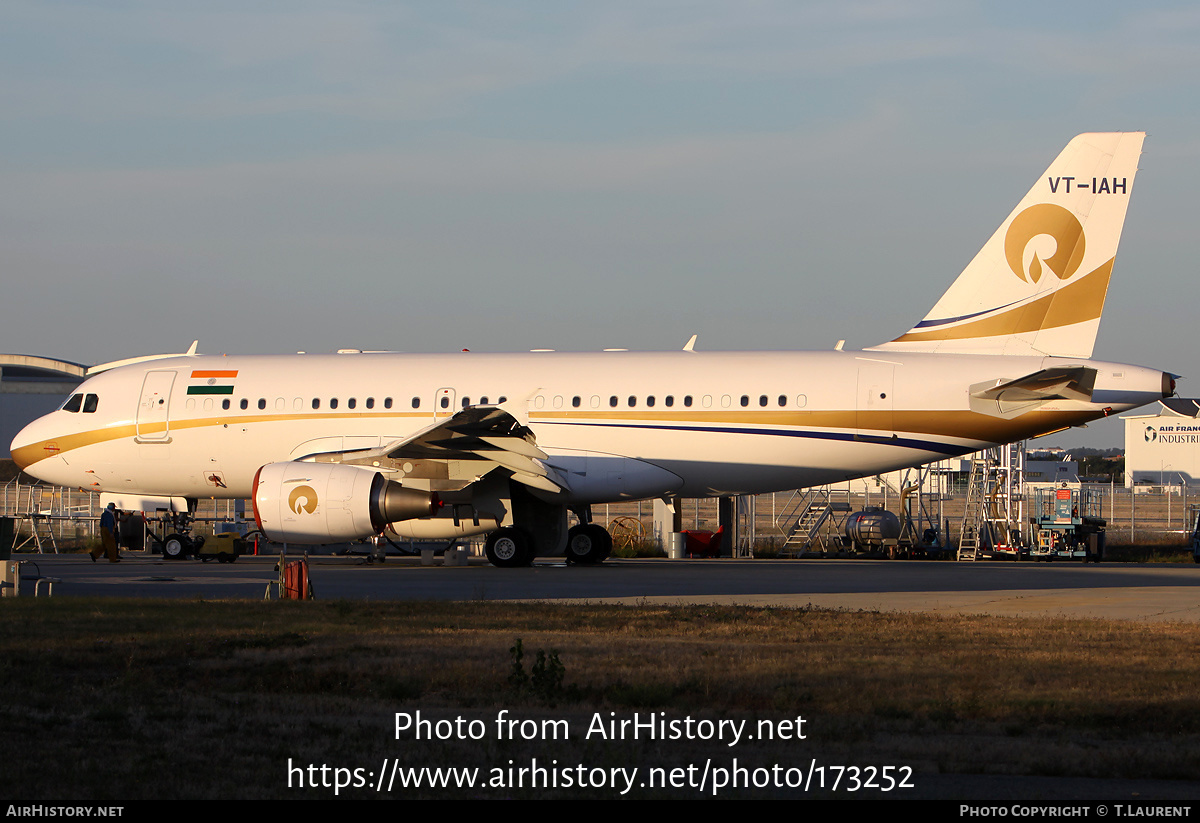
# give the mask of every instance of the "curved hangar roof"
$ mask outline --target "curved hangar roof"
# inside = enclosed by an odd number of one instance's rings
[[[32,355],[0,354],[0,456],[7,456],[11,440],[23,426],[40,416],[56,409],[84,378],[87,368],[77,363]]]
[[[87,368],[80,364],[32,355],[10,354],[0,354],[0,392],[9,393],[33,393],[37,394],[58,393],[63,394],[67,393],[84,378]],[[54,384],[62,384],[66,387],[60,391]]]

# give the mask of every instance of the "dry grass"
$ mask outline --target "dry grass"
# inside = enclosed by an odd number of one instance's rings
[[[1200,626],[1033,619],[1018,620],[730,607],[572,606],[487,603],[257,603],[63,599],[3,601],[0,609],[8,630],[0,641],[0,666],[10,697],[0,710],[0,739],[12,757],[0,782],[4,796],[45,801],[199,797],[271,798],[304,795],[286,788],[288,761],[375,767],[386,756],[417,765],[491,765],[513,759],[670,766],[712,756],[754,763],[828,762],[913,764],[920,774],[931,771],[1193,779],[1200,771],[1200,715],[1193,706],[1200,689]],[[685,744],[680,742],[604,743],[579,739],[595,711],[630,718],[634,711],[709,718],[807,718],[810,740],[800,743]],[[503,708],[520,717],[566,718],[578,735],[566,743],[510,743],[493,739],[416,744],[393,739],[393,712],[419,710],[428,716],[493,718]],[[513,640],[522,637],[528,667],[535,649],[556,650],[566,669],[564,687],[549,703],[508,686]]]

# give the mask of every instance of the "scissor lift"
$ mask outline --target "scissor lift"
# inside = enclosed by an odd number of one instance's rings
[[[1035,532],[1035,539],[1029,555],[1035,560],[1070,559],[1099,562],[1103,556],[1106,532],[1106,520],[1102,518],[1102,497],[1098,490],[1070,486],[1065,483],[1060,487],[1037,489],[1031,522]]]

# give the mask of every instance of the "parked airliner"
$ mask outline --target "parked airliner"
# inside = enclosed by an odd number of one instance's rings
[[[1174,376],[1155,369],[1090,360],[1145,134],[1080,134],[1069,143],[923,320],[895,340],[861,351],[781,352],[660,352],[407,354],[351,351],[328,355],[205,356],[195,353],[146,357],[98,367],[60,409],[29,424],[12,443],[13,458],[27,472],[51,483],[97,491],[123,509],[193,511],[197,497],[251,498],[258,526],[272,541],[327,543],[387,535],[446,538],[487,533],[486,554],[498,566],[528,565],[536,555],[563,555],[576,563],[599,563],[611,549],[611,537],[590,518],[590,505],[620,500],[757,493],[818,485],[917,465],[1086,423],[1174,394]],[[568,530],[568,512],[580,522]]]

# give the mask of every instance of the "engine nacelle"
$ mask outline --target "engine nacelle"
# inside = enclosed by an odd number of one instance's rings
[[[252,499],[257,526],[270,540],[306,544],[320,544],[362,539],[380,533],[389,523],[431,516],[442,504],[435,493],[406,488],[386,478],[378,471],[345,464],[298,462],[267,463],[255,475]]]

